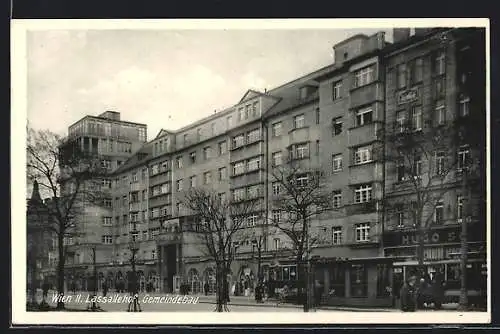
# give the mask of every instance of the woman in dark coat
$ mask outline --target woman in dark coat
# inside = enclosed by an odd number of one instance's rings
[[[400,291],[401,301],[401,310],[404,312],[412,312],[416,311],[416,302],[417,297],[416,280],[416,276],[411,276],[403,286]]]

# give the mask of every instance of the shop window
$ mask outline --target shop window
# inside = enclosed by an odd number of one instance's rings
[[[390,270],[389,265],[385,264],[378,264],[377,267],[377,297],[390,297],[392,293],[392,288],[390,282]]]
[[[367,297],[367,270],[364,264],[353,264],[351,267],[350,277],[351,289],[351,296],[360,298]]]
[[[332,266],[329,271],[329,278],[330,282],[329,284],[330,288],[329,293],[330,296],[339,297],[345,297],[345,274],[346,270],[341,264],[337,264]]]

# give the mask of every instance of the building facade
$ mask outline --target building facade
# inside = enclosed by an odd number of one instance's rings
[[[231,107],[175,131],[163,130],[151,141],[145,142],[146,126],[134,124],[134,137],[127,137],[126,152],[106,158],[111,166],[109,182],[110,204],[97,218],[85,219],[85,234],[89,244],[100,244],[96,261],[100,280],[117,289],[126,284],[130,270],[131,247],[138,247],[136,262],[141,290],[178,292],[181,284],[187,284],[193,293],[201,293],[207,284],[210,293],[215,292],[215,266],[195,236],[199,226],[191,212],[182,206],[183,193],[191,187],[206,187],[235,202],[258,198],[260,203],[245,224],[248,231],[241,240],[234,239],[235,258],[228,277],[235,294],[251,293],[258,279],[257,240],[264,240],[260,264],[264,278],[282,282],[300,279],[287,236],[268,225],[270,218],[278,219],[281,213],[272,208],[272,198],[280,193],[271,176],[272,167],[297,159],[306,168],[320,170],[334,196],[334,210],[311,221],[311,232],[322,237],[312,248],[314,278],[321,284],[324,303],[339,305],[393,305],[391,291],[397,286],[410,263],[401,261],[408,249],[405,244],[409,231],[393,227],[394,217],[387,215],[384,209],[385,200],[397,199],[401,194],[394,190],[394,169],[385,158],[386,144],[382,135],[388,124],[394,123],[402,101],[413,97],[412,84],[396,86],[395,69],[402,63],[421,64],[412,59],[426,55],[421,70],[422,86],[430,87],[435,78],[428,74],[431,62],[432,37],[442,30],[416,30],[413,38],[406,30],[394,29],[394,43],[388,43],[383,33],[354,36],[334,46],[335,63],[265,92],[250,90]],[[101,141],[111,147],[110,139],[90,136],[81,126],[83,120],[70,127],[69,135],[82,137],[82,146],[101,150]],[[459,92],[455,68],[451,64],[446,70],[447,103],[466,99]],[[457,58],[455,46],[447,49],[446,61]],[[458,102],[446,109],[450,117],[460,109]],[[431,107],[431,97],[422,102],[425,111]],[[90,271],[89,262],[80,261],[82,270]],[[84,246],[81,242],[74,252],[80,255]],[[452,208],[457,193],[448,197]],[[471,49],[485,47],[477,42]],[[97,119],[113,118],[114,113]],[[426,88],[417,97],[425,97]],[[458,28],[455,36],[463,36]],[[484,192],[477,197],[484,200]]]

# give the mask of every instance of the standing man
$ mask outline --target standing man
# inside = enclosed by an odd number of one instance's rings
[[[404,312],[412,312],[416,311],[417,297],[416,280],[417,280],[416,276],[411,276],[403,286],[400,293],[401,299],[401,310]]]

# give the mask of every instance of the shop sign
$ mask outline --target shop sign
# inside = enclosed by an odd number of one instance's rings
[[[438,229],[429,231],[423,234],[423,244],[429,244],[454,243],[460,243],[460,227],[452,227],[450,228]],[[407,232],[389,232],[384,234],[384,246],[386,247],[403,246],[418,245],[420,236],[414,231],[409,231]],[[485,241],[481,227],[472,226],[469,230],[468,237],[468,242],[477,241]]]
[[[418,99],[419,97],[419,90],[415,88],[416,89],[411,89],[400,92],[397,95],[397,100],[398,104],[402,104],[414,101]]]

